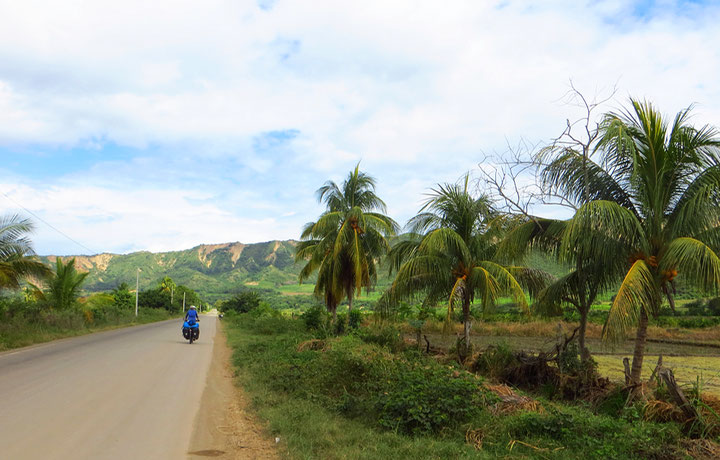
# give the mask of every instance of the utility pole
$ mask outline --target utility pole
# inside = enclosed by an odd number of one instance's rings
[[[187,293],[183,292],[183,314],[185,311],[185,294]]]
[[[139,289],[139,274],[141,270],[140,268],[137,268],[136,277],[136,297],[135,314],[136,318],[138,315],[138,309]]]

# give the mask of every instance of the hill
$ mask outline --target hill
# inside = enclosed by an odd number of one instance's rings
[[[127,254],[112,254],[106,253],[90,256],[69,256],[62,259],[75,257],[78,269],[89,273],[84,286],[85,290],[91,292],[111,290],[124,281],[134,288],[137,268],[141,269],[139,280],[140,290],[155,287],[164,276],[169,276],[175,283],[184,285],[196,291],[204,298],[211,301],[237,291],[243,286],[257,286],[263,288],[274,288],[287,284],[297,283],[297,276],[301,266],[294,265],[294,249],[297,241],[289,240],[250,244],[232,243],[200,245],[187,250],[153,253],[145,251]],[[57,256],[44,256],[40,259],[47,263],[54,263]]]
[[[185,250],[156,253],[145,251],[127,254],[114,254],[106,253],[90,256],[68,256],[63,259],[75,257],[78,269],[89,273],[83,288],[88,292],[109,291],[124,281],[134,288],[137,267],[141,269],[139,284],[141,290],[157,286],[162,277],[169,276],[177,284],[182,284],[198,292],[204,300],[211,302],[228,297],[245,287],[250,287],[273,290],[286,296],[309,295],[312,291],[312,285],[297,286],[298,274],[303,264],[294,264],[296,240],[287,240],[248,244],[239,243],[205,244]],[[559,265],[546,254],[534,252],[524,261],[527,265],[545,270],[556,276],[562,276],[568,269]],[[362,297],[375,300],[391,281],[385,264],[381,264],[378,271],[378,282],[373,292]],[[57,256],[42,256],[41,261],[54,264]]]

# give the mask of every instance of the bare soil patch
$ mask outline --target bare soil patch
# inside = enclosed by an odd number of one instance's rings
[[[221,325],[214,340],[213,357],[208,374],[206,385],[201,401],[200,411],[196,419],[188,452],[188,459],[216,458],[221,459],[278,459],[279,455],[273,439],[254,415],[250,413],[247,397],[242,390],[233,384],[233,372],[230,361],[231,351],[226,342],[226,338]]]

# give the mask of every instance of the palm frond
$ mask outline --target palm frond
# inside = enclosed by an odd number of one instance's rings
[[[419,246],[418,251],[422,253],[442,253],[459,260],[468,265],[471,258],[471,254],[464,239],[452,229],[448,228],[439,228],[432,231],[423,238]]]
[[[649,267],[643,259],[635,261],[626,275],[611,306],[607,320],[603,328],[602,336],[604,340],[615,342],[622,340],[630,327],[636,323],[641,309],[645,309],[649,316],[655,313],[658,302],[657,286],[652,273]]]
[[[528,312],[529,310],[526,297],[522,287],[518,281],[508,269],[496,263],[488,261],[483,261],[478,263],[478,266],[489,272],[497,284],[501,292],[510,295],[514,298],[515,303],[519,305],[524,311]]]
[[[553,275],[543,270],[529,267],[511,266],[506,268],[507,270],[523,289],[529,293],[532,298],[537,298],[538,294],[552,284],[557,281],[557,278]]]
[[[579,305],[578,293],[581,288],[577,271],[572,271],[548,285],[538,293],[532,306],[532,311],[536,314],[543,316],[556,316],[562,314],[562,305],[571,305],[577,309]]]
[[[702,242],[692,238],[675,238],[668,246],[667,250],[660,260],[658,268],[665,277],[670,277],[670,273],[675,270],[684,275],[684,281],[706,292],[712,292],[717,293],[720,286],[720,260],[714,251]]]
[[[602,259],[608,255],[607,244],[611,241],[622,242],[621,246],[628,249],[647,250],[644,230],[636,215],[631,211],[612,201],[592,201],[582,206],[568,223],[562,239],[560,250],[571,261],[576,253],[580,253],[583,257],[593,259]]]
[[[540,171],[541,182],[553,192],[561,195],[571,202],[579,206],[585,203],[585,195],[589,201],[603,200],[614,201],[630,210],[635,209],[632,198],[613,175],[604,170],[602,166],[583,156],[580,152],[564,147],[558,148],[554,146],[540,152],[536,160],[541,163],[546,162],[550,157],[555,156],[549,163],[545,164]]]

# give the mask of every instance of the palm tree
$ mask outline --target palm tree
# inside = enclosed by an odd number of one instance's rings
[[[49,268],[35,259],[30,240],[25,235],[33,231],[34,227],[31,221],[27,219],[21,219],[18,215],[0,217],[0,289],[18,289],[23,279],[32,278],[42,279],[50,273]]]
[[[614,241],[606,241],[606,251],[592,256],[583,254],[581,245],[570,238],[574,235],[567,232],[570,221],[557,220],[532,216],[524,219],[508,232],[500,246],[500,254],[511,260],[522,260],[530,250],[538,250],[551,255],[560,263],[569,265],[574,268],[563,276],[548,283],[547,287],[539,291],[531,307],[534,313],[544,316],[553,316],[561,314],[563,306],[570,306],[579,312],[578,341],[581,359],[587,362],[591,356],[586,344],[586,332],[589,312],[598,295],[616,286],[617,277],[625,267],[622,258],[614,257],[615,251],[610,250]],[[545,181],[553,168],[568,166],[558,159],[540,173]],[[570,157],[575,160],[581,160],[581,153],[566,151],[561,156],[566,160]]]
[[[325,204],[327,208],[317,221],[309,223],[303,229],[301,240],[296,249],[296,261],[305,260],[305,264],[298,277],[301,283],[317,271],[318,275],[315,290],[316,296],[322,298],[335,321],[338,304],[346,297],[351,310],[353,297],[360,294],[363,287],[369,289],[377,280],[376,260],[390,250],[386,237],[395,234],[398,226],[391,218],[385,215],[386,209],[385,204],[375,193],[375,179],[359,171],[359,164],[348,176],[340,188],[334,181],[329,181],[317,190],[318,201]]]
[[[170,302],[172,306],[173,300],[174,290],[177,286],[175,282],[168,276],[166,276],[160,281],[159,285],[162,292],[170,293],[171,297]]]
[[[636,338],[630,380],[635,385],[640,383],[649,316],[657,315],[663,297],[674,308],[675,277],[680,274],[684,282],[703,290],[717,290],[720,285],[720,260],[715,252],[720,246],[720,165],[718,131],[707,125],[699,129],[687,124],[691,107],[678,113],[670,125],[650,103],[631,100],[632,110],[606,114],[600,126],[601,135],[596,150],[602,156],[599,164],[588,160],[587,179],[580,172],[577,157],[561,156],[549,166],[553,184],[566,197],[579,197],[586,186],[592,199],[582,206],[567,224],[564,237],[565,241],[590,260],[623,262],[622,281],[603,330],[603,339],[620,340],[632,325],[637,325]]]
[[[56,260],[56,272],[47,280],[47,292],[42,292],[38,287],[33,285],[37,291],[37,297],[43,300],[49,301],[54,308],[61,310],[67,309],[75,305],[80,293],[80,287],[89,273],[81,273],[76,270],[75,265],[75,258],[71,259],[65,264],[59,256]]]
[[[480,298],[482,307],[486,309],[493,305],[499,296],[505,294],[511,294],[517,303],[526,309],[527,303],[522,287],[515,275],[528,280],[540,280],[535,271],[513,267],[506,267],[494,261],[501,234],[500,218],[493,210],[487,196],[474,197],[468,190],[469,174],[460,183],[439,185],[434,188],[417,215],[408,221],[409,235],[393,247],[390,255],[391,271],[397,270],[396,277],[391,287],[384,297],[384,302],[391,304],[401,299],[423,295],[426,302],[434,303],[448,299],[448,319],[457,303],[461,305],[463,315],[465,350],[470,349],[470,307],[476,296]]]

